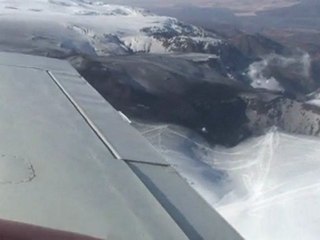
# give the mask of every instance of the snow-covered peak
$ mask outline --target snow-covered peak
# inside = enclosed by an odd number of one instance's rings
[[[112,5],[104,3],[101,1],[72,0],[30,0],[26,1],[16,0],[8,1],[4,0],[0,1],[1,11],[5,13],[13,13],[13,11],[17,11],[20,13],[30,13],[35,12],[40,14],[43,13],[51,15],[59,14],[74,15],[88,15],[99,16],[104,15],[108,16],[109,15],[113,16],[117,15],[128,16],[146,16],[152,14],[142,9],[118,5]]]
[[[151,52],[156,53],[181,52],[198,52],[209,53],[210,46],[216,46],[220,44],[221,40],[213,34],[207,32],[200,28],[190,25],[184,24],[176,19],[168,17],[155,15],[139,8],[135,8],[124,6],[107,4],[101,1],[77,0],[31,0],[27,1],[23,0],[0,0],[0,29],[1,33],[0,40],[6,47],[11,45],[15,49],[22,46],[27,49],[39,49],[62,50],[100,56],[112,54],[126,54],[134,52]]]

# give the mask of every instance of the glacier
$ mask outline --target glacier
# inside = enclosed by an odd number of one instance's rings
[[[174,125],[154,125],[149,123],[137,122],[136,126],[153,145],[178,171],[199,194],[213,207],[246,239],[272,240],[293,239],[317,240],[320,234],[319,223],[320,202],[318,200],[320,196],[320,142],[319,138],[279,132],[276,128],[272,128],[263,135],[251,138],[232,148],[218,146],[212,147],[204,140],[189,130]]]
[[[0,37],[0,46],[2,50],[26,52],[32,49],[39,49],[39,51],[46,49],[53,51],[63,50],[93,56],[123,55],[135,52],[159,53],[164,54],[169,52],[173,52],[176,48],[177,38],[182,38],[187,42],[196,45],[200,44],[207,48],[222,44],[222,40],[215,35],[207,32],[200,28],[190,25],[186,25],[174,18],[155,15],[145,10],[138,8],[116,5],[112,5],[99,1],[65,0],[67,1],[53,0],[14,0],[10,1],[4,0],[0,0],[0,30],[3,34]]]

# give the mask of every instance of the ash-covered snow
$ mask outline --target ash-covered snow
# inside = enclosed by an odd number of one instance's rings
[[[262,136],[249,139],[234,148],[212,147],[193,133],[179,127],[167,125],[155,125],[136,123],[135,125],[177,170],[204,199],[212,206],[247,239],[251,240],[281,240],[285,239],[298,240],[302,239],[309,240],[317,240],[320,234],[319,223],[320,201],[320,182],[319,178],[320,170],[320,142],[318,138],[286,134],[273,129]]]
[[[0,47],[4,50],[21,51],[26,52],[31,49],[64,50],[83,54],[103,56],[110,54],[122,55],[137,52],[165,53],[180,50],[167,43],[178,35],[190,41],[190,44],[215,45],[221,41],[215,35],[207,33],[200,28],[190,25],[184,24],[173,18],[155,15],[142,9],[123,6],[106,4],[100,1],[65,0],[66,1],[54,0],[14,0],[10,1],[4,0],[0,0],[0,32],[2,33],[0,37]]]
[[[219,59],[219,56],[218,56],[214,54],[196,53],[176,53],[169,55],[174,58],[183,59],[189,60],[193,62],[207,62],[213,59]]]

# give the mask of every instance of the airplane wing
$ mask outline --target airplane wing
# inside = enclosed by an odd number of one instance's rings
[[[0,53],[0,220],[0,239],[80,239],[84,236],[100,239],[157,239],[161,240],[178,239],[197,239],[236,240],[242,238],[222,217],[203,200],[130,124],[123,119],[117,111],[90,86],[68,62],[59,60],[11,53]]]

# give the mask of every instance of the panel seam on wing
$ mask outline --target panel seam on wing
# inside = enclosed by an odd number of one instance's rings
[[[121,156],[120,155],[115,149],[112,145],[99,130],[96,126],[83,110],[72,97],[60,83],[55,77],[51,71],[47,70],[46,72],[55,83],[58,87],[63,93],[67,98],[80,114],[89,126],[94,132],[97,136],[107,148],[116,159],[121,160],[122,160]]]

